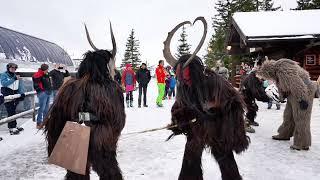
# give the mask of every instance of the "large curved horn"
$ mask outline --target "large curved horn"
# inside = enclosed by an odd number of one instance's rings
[[[198,17],[194,20],[193,25],[199,20],[202,21],[202,22],[204,26],[204,30],[202,38],[199,44],[192,55],[191,56],[186,62],[183,67],[184,68],[193,60],[196,55],[200,50],[205,40],[207,32],[207,23],[204,17]]]
[[[193,24],[189,21],[186,21],[182,22],[176,26],[173,30],[169,32],[167,37],[165,41],[164,40],[164,44],[163,55],[165,59],[168,63],[169,64],[173,67],[174,67],[177,62],[177,59],[173,57],[171,53],[170,46],[171,40],[175,32],[182,26],[186,24],[188,24],[192,25]]]
[[[96,47],[93,43],[90,37],[88,30],[86,26],[86,24],[84,24],[85,28],[86,34],[87,39],[92,48],[96,51],[100,49],[97,48]]]
[[[117,51],[116,43],[114,35],[112,28],[111,22],[110,21],[110,26],[111,38],[113,47],[112,51],[112,55],[114,59],[115,58]]]

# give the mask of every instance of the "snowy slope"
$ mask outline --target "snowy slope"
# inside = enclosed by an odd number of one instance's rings
[[[171,133],[166,130],[130,136],[126,135],[126,133],[165,126],[170,122],[170,109],[174,100],[168,100],[164,101],[165,108],[157,108],[154,104],[157,92],[155,82],[151,82],[148,94],[149,107],[138,109],[136,102],[134,108],[126,109],[127,116],[125,129],[119,142],[118,155],[118,160],[125,180],[174,180],[178,177],[182,161],[185,140],[184,136],[178,136],[167,142],[164,141]],[[242,175],[245,180],[298,180],[302,179],[315,180],[320,180],[320,108],[318,99],[315,99],[312,120],[312,127],[313,143],[309,152],[299,152],[290,150],[289,147],[292,142],[280,142],[271,140],[271,136],[275,133],[282,120],[283,104],[280,111],[266,109],[267,104],[259,103],[260,110],[257,119],[261,126],[256,128],[256,134],[249,134],[251,138],[251,143],[249,149],[244,153],[236,156],[237,161]],[[11,179],[63,179],[65,174],[65,170],[59,167],[47,164],[46,151],[46,146],[42,132],[37,132],[34,122],[27,120],[22,126],[26,129],[21,135],[15,136],[8,135],[6,128],[0,127],[0,136],[4,137],[4,140],[0,142],[0,179],[6,180]],[[204,179],[221,180],[219,168],[209,153],[204,152],[203,157],[203,161]],[[98,176],[92,172],[91,179],[98,179]],[[133,96],[137,101],[137,91]]]

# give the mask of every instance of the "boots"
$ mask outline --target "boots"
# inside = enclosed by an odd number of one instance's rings
[[[133,107],[133,101],[131,99],[130,103],[130,107]]]
[[[309,150],[309,147],[299,147],[295,145],[292,145],[291,144],[290,149],[295,150],[299,150],[297,151],[304,150],[306,151]]]
[[[16,128],[10,128],[9,131],[10,135],[16,135],[20,133],[20,131]]]
[[[249,121],[246,120],[245,123],[245,131],[249,133],[255,133],[255,129],[251,127]]]
[[[271,137],[273,138],[271,139],[277,140],[284,141],[288,141],[291,139],[289,138],[280,137],[280,135],[275,135]]]

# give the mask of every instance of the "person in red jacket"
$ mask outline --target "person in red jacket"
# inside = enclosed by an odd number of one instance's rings
[[[49,67],[47,64],[42,64],[41,66],[36,73],[32,76],[34,88],[36,90],[38,99],[39,101],[39,107],[37,119],[37,124],[36,128],[38,129],[42,129],[43,127],[43,121],[45,118],[48,112],[49,108],[50,98],[52,91],[51,81],[49,75],[48,71]]]
[[[126,92],[126,101],[127,107],[133,107],[133,94],[132,94],[136,86],[136,82],[135,73],[132,69],[131,64],[126,64],[126,67],[124,71],[123,70],[122,81],[122,86],[125,88]]]
[[[164,62],[165,61],[161,60],[160,59],[158,67],[156,69],[156,73],[158,89],[158,96],[156,102],[157,106],[159,107],[163,107],[162,101],[164,96],[165,90],[165,82],[166,72],[164,68]]]

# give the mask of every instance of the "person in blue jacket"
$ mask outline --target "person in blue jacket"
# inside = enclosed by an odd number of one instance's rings
[[[1,93],[0,91],[0,104],[1,106],[4,102],[4,97]],[[0,141],[4,140],[2,139],[4,138],[0,137]]]
[[[17,64],[13,63],[8,63],[6,67],[7,67],[7,71],[1,74],[0,78],[2,87],[1,88],[1,92],[3,96],[7,96],[16,94],[20,94],[21,96],[20,98],[12,100],[12,101],[4,103],[5,107],[7,111],[8,117],[16,114],[16,108],[19,102],[23,100],[25,96],[21,81],[19,83],[20,77],[20,76],[16,74],[16,69],[18,68]],[[15,120],[8,123],[8,126],[10,134],[13,135],[19,134],[23,129],[22,127],[17,127],[17,123],[16,120]]]
[[[175,97],[175,92],[176,80],[175,75],[172,71],[170,75],[171,76],[170,81],[169,92],[168,96],[169,94],[169,99],[171,99],[171,96]]]

